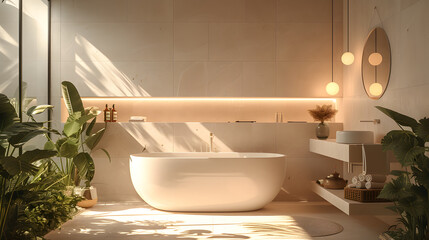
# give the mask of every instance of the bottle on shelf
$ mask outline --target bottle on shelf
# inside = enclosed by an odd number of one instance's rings
[[[113,104],[113,108],[111,110],[111,118],[112,116],[111,122],[117,122],[117,112],[115,108],[115,104]]]
[[[104,110],[104,122],[111,122],[111,112],[109,108],[108,109],[108,104],[106,104],[106,108]]]

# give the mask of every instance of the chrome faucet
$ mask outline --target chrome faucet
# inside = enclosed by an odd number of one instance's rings
[[[210,133],[210,146],[209,151],[212,152],[213,152],[213,143],[214,135],[211,131]]]

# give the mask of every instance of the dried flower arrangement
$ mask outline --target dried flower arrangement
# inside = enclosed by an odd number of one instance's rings
[[[338,111],[338,110],[332,108],[332,105],[324,105],[320,106],[318,105],[317,104],[316,109],[312,109],[308,110],[310,114],[313,118],[315,121],[319,121],[322,123],[324,123],[324,121],[332,119]]]

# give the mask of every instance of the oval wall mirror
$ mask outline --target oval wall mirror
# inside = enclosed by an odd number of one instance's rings
[[[375,100],[381,98],[386,90],[389,82],[391,65],[391,55],[390,44],[386,32],[381,28],[377,27],[372,30],[369,35],[365,44],[362,57],[362,79],[365,91],[370,98]]]

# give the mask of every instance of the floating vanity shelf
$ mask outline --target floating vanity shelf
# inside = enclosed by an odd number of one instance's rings
[[[331,189],[326,189],[322,187],[314,181],[311,184],[313,193],[314,192],[339,209],[349,215],[356,215],[360,214],[363,215],[367,214],[376,215],[380,215],[393,214],[393,212],[387,209],[386,206],[391,206],[392,202],[372,202],[366,203],[350,200],[344,198],[344,190],[342,189],[335,190]],[[362,163],[362,144],[350,144],[338,143],[333,139],[324,140],[314,139],[310,139],[309,147],[311,152],[339,160],[348,163]],[[382,151],[382,144],[365,144],[365,151],[367,155],[380,160],[386,159],[386,153]]]
[[[390,215],[395,213],[390,210],[386,209],[387,206],[391,206],[394,204],[391,202],[370,202],[368,203],[355,201],[344,198],[344,190],[340,189],[336,190],[332,189],[326,189],[322,187],[314,181],[311,182],[312,190],[317,194],[348,215]]]
[[[316,153],[325,156],[330,157],[342,161],[350,163],[362,163],[362,144],[348,144],[338,143],[333,139],[322,140],[316,139],[310,139],[310,152]],[[379,154],[381,158],[386,157],[386,153],[383,153],[381,144],[365,144],[365,150],[368,155]]]

